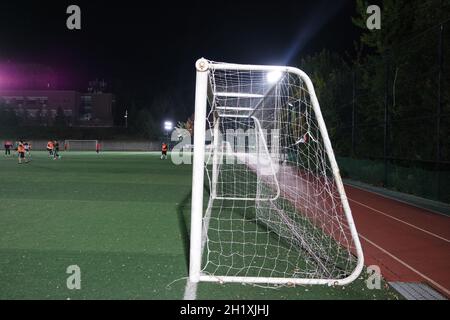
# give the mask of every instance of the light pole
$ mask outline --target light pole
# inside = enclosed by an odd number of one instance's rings
[[[127,121],[128,117],[128,113],[127,109],[124,116],[125,122],[125,128],[127,128]]]

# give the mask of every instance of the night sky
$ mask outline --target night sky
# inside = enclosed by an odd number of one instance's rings
[[[85,90],[89,79],[103,78],[110,84],[110,88],[118,97],[118,111],[125,105],[134,101],[144,106],[157,96],[170,95],[181,97],[186,105],[174,108],[174,117],[182,117],[193,112],[193,105],[195,70],[194,65],[196,59],[202,56],[215,61],[260,64],[294,64],[299,57],[325,49],[339,52],[350,51],[358,34],[351,21],[355,5],[353,0],[343,0],[287,1],[283,0],[265,1],[244,0],[238,1],[211,1],[206,2],[194,1],[166,1],[162,2],[146,1],[60,1],[56,2],[34,1],[1,1],[0,6],[0,62],[17,63],[34,63],[49,66],[60,76],[59,89]],[[66,7],[72,3],[81,7],[82,29],[74,31],[66,29]]]

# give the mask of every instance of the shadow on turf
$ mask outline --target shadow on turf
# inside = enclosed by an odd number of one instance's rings
[[[187,270],[189,270],[189,254],[190,242],[189,238],[188,225],[190,222],[189,216],[190,218],[191,202],[190,204],[191,196],[191,191],[185,197],[181,203],[177,207],[177,217],[181,236],[183,244],[183,250],[185,258],[186,266]]]

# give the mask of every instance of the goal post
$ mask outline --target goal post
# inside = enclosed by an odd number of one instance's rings
[[[363,267],[363,253],[332,147],[312,82],[304,72],[294,67],[229,64],[212,62],[202,58],[196,62],[196,82],[191,217],[190,268],[190,281],[229,282],[282,285],[311,284],[344,285],[356,280]],[[204,191],[206,176],[208,189]]]
[[[64,141],[64,149],[67,151],[96,151],[96,148],[98,144],[98,140],[75,140],[69,139]]]

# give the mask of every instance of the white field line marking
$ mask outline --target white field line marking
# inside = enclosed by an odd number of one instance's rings
[[[435,287],[439,289],[443,292],[448,296],[450,296],[450,291],[435,281],[425,275],[408,264],[399,258],[389,252],[373,242],[368,239],[360,234],[359,233],[359,237],[363,239],[378,249],[392,258],[412,271],[435,286]]]
[[[183,300],[196,300],[197,287],[198,283],[191,282],[189,278],[188,277],[187,281],[184,294]]]
[[[345,183],[345,185],[359,190],[377,195],[381,197],[401,203],[410,206],[427,211],[434,214],[439,214],[437,215],[448,217],[448,215],[442,212],[440,212],[428,207],[422,206],[421,205],[397,198],[393,196],[386,195],[382,193],[375,190],[369,190],[359,186],[349,183]]]
[[[358,201],[348,198],[349,200],[369,209],[397,221],[409,226],[413,228],[428,234],[439,239],[444,241],[450,244],[450,240],[438,235],[407,222],[395,217],[376,209],[366,205]]]
[[[208,207],[206,212],[205,215],[205,220],[204,222],[202,238],[201,251],[203,253],[207,238],[207,232],[209,227],[209,223],[211,214],[211,209],[213,201],[214,200],[210,198],[208,203]],[[196,300],[196,298],[198,283],[194,283],[190,281],[189,277],[188,277],[185,289],[183,300]]]

